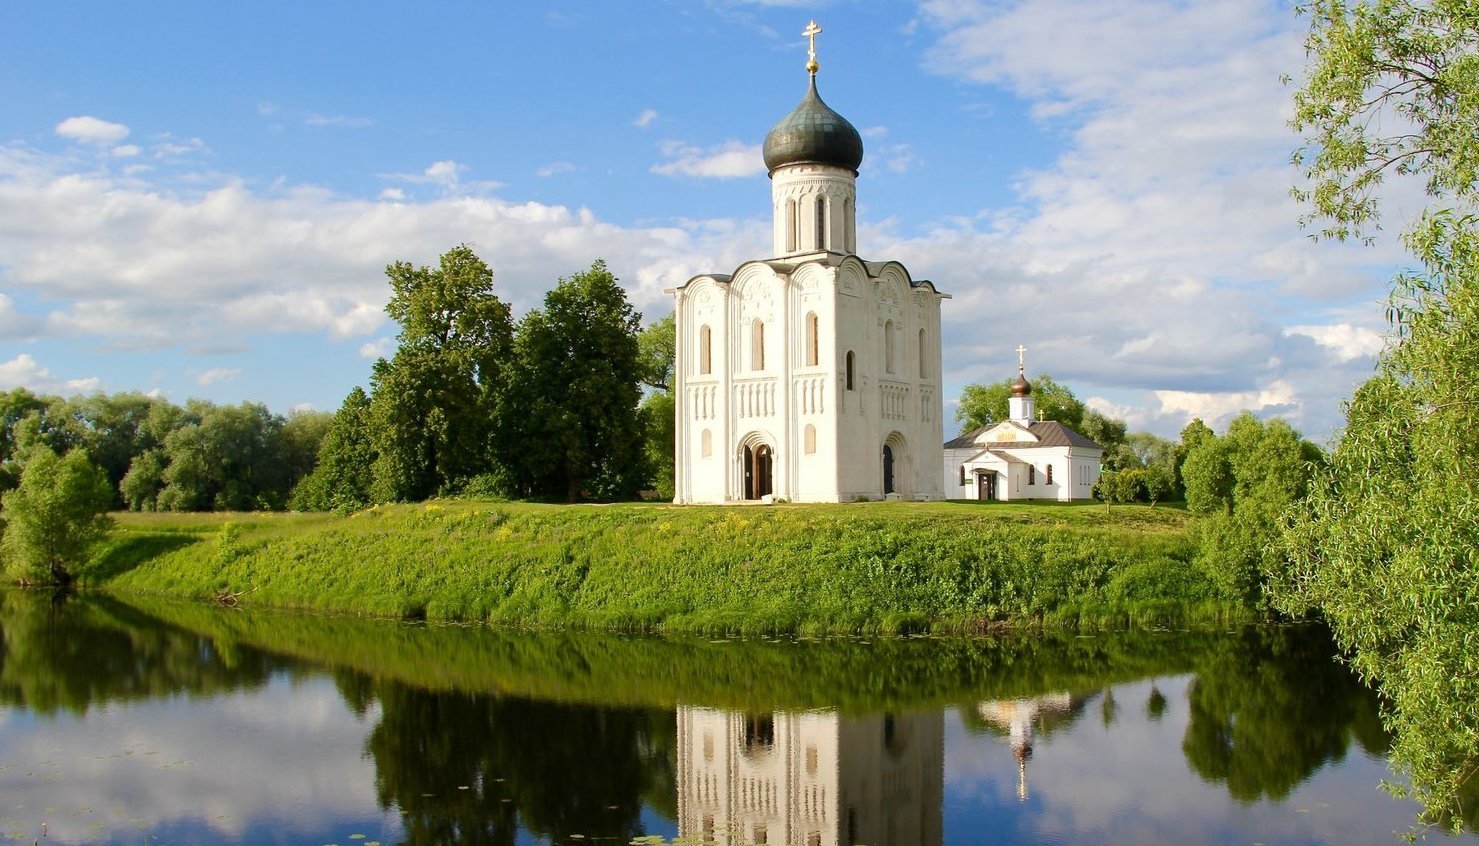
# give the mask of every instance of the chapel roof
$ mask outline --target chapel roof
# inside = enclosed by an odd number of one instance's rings
[[[1006,450],[1052,447],[1079,447],[1103,451],[1104,447],[1085,436],[1056,421],[1037,421],[1024,425],[1036,439],[1036,441],[1000,442],[991,442],[990,450],[1008,449]],[[989,430],[999,425],[993,422],[982,426],[947,442],[943,445],[943,449],[964,449],[983,446],[975,440]]]

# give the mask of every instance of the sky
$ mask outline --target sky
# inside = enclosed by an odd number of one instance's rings
[[[1397,239],[1383,232],[1373,247],[1313,240],[1299,222],[1290,99],[1303,67],[1303,22],[1287,3],[1262,0],[685,0],[401,3],[370,0],[124,3],[18,0],[0,6],[0,384],[48,394],[147,391],[170,398],[332,411],[393,347],[397,326],[384,315],[387,263],[435,264],[440,253],[466,242],[493,268],[495,291],[522,316],[558,281],[604,259],[649,323],[673,310],[668,290],[699,273],[725,272],[770,252],[770,190],[759,148],[766,133],[806,92],[806,22],[817,20],[820,94],[863,133],[866,153],[858,181],[858,252],[868,260],[895,259],[951,296],[942,311],[947,416],[963,386],[1015,377],[1017,345],[1025,345],[1028,376],[1049,374],[1096,409],[1168,438],[1197,416],[1219,429],[1240,410],[1285,418],[1314,441],[1328,441],[1341,424],[1341,402],[1374,371],[1390,279],[1406,260]],[[1388,230],[1400,231],[1401,207],[1388,209]]]

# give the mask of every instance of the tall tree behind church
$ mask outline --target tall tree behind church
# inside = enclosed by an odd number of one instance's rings
[[[567,499],[631,497],[641,483],[644,469],[642,429],[638,410],[641,370],[638,341],[639,317],[604,263],[598,260],[586,271],[564,279],[546,295],[543,309],[529,312],[518,326],[501,415],[507,423],[504,456],[510,467],[515,494],[527,497],[554,497]]]
[[[377,360],[373,370],[370,427],[377,456],[373,476],[373,498],[379,501],[416,500],[458,489],[466,480],[495,468],[490,444],[496,436],[498,386],[511,349],[512,327],[510,308],[493,293],[493,271],[464,244],[443,254],[436,269],[397,261],[385,269],[393,292],[385,311],[402,326],[394,358]]]

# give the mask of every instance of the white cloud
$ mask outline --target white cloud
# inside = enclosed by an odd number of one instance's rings
[[[1287,195],[1296,175],[1287,160],[1296,140],[1286,126],[1289,94],[1279,77],[1303,66],[1299,20],[1274,0],[1160,0],[1111,6],[1090,0],[1012,1],[932,0],[921,7],[939,42],[925,53],[933,71],[971,83],[1008,88],[1067,146],[1053,162],[1017,175],[1017,207],[983,210],[977,218],[947,222],[925,237],[891,242],[913,271],[938,277],[955,298],[947,307],[946,357],[966,380],[1003,378],[1018,340],[1035,349],[1028,364],[1172,434],[1191,416],[1222,417],[1233,405],[1282,414],[1318,433],[1332,428],[1340,399],[1369,371],[1370,337],[1359,331],[1285,329],[1284,315],[1297,313],[1305,327],[1341,323],[1335,312],[1352,302],[1372,300],[1397,252],[1311,242],[1297,224],[1300,210]],[[979,331],[1009,315],[1012,337]]]
[[[100,144],[114,144],[127,137],[130,131],[128,127],[119,123],[114,123],[90,116],[76,116],[65,119],[55,126],[56,135],[87,143]]]
[[[372,125],[373,121],[367,118],[341,115],[325,115],[316,113],[307,115],[304,119],[304,123],[310,126],[333,126],[353,128],[358,128]]]
[[[657,110],[650,108],[643,110],[639,116],[633,120],[632,124],[640,128],[646,128],[654,122],[659,116]]]
[[[540,177],[547,178],[555,175],[574,172],[578,170],[578,167],[572,163],[564,161],[559,161],[541,167],[537,169],[536,174]]]
[[[153,150],[154,157],[158,159],[172,158],[196,154],[208,153],[209,149],[203,139],[194,137],[180,141],[173,140],[169,134],[165,134],[160,142],[154,145]]]
[[[409,199],[399,187],[370,200],[343,197],[313,186],[276,185],[259,191],[232,179],[189,191],[142,175],[114,177],[68,158],[0,145],[0,291],[0,338],[19,338],[43,333],[113,350],[243,348],[263,334],[302,333],[361,344],[385,325],[385,265],[400,259],[427,265],[456,243],[467,242],[494,267],[496,292],[520,311],[536,305],[559,276],[577,272],[601,255],[622,279],[638,309],[657,316],[671,309],[671,297],[662,292],[701,272],[730,269],[768,244],[768,227],[757,219],[694,221],[672,226],[629,228],[606,223],[589,210],[530,202],[515,203],[469,193],[465,181],[432,200]],[[441,162],[413,176],[423,184],[437,178],[449,187],[461,168],[456,162]],[[18,314],[16,303],[35,298],[52,309],[44,320]]]
[[[116,157],[123,158],[138,156],[142,151],[138,145],[130,144],[113,147],[110,152]]]
[[[1286,327],[1285,335],[1304,335],[1312,338],[1322,346],[1332,349],[1342,361],[1375,356],[1385,347],[1386,339],[1382,333],[1370,328],[1355,326],[1347,323],[1328,325],[1301,325]]]
[[[379,195],[381,199],[398,202],[406,199],[406,195],[405,191],[399,188],[390,187],[382,190]]]
[[[96,377],[65,379],[56,379],[47,368],[41,365],[30,354],[21,354],[8,361],[0,362],[0,389],[26,388],[38,394],[51,394],[72,395],[96,392],[101,386],[101,380]]]
[[[239,368],[215,368],[193,373],[197,385],[205,386],[232,381],[242,372]]]
[[[748,177],[764,174],[765,169],[760,145],[748,145],[733,140],[706,149],[676,141],[664,142],[661,148],[662,152],[669,160],[652,166],[651,171],[662,175],[725,179]]]
[[[390,337],[382,337],[360,345],[358,352],[360,357],[367,359],[379,359],[387,356],[394,347],[394,339]]]

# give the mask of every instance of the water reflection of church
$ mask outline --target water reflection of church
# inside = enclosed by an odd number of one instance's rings
[[[830,711],[753,714],[685,706],[678,709],[678,812],[680,836],[698,836],[722,846],[789,844],[796,846],[845,846],[862,842],[874,846],[928,846],[942,843],[943,759],[943,716],[941,712],[846,717]]]

